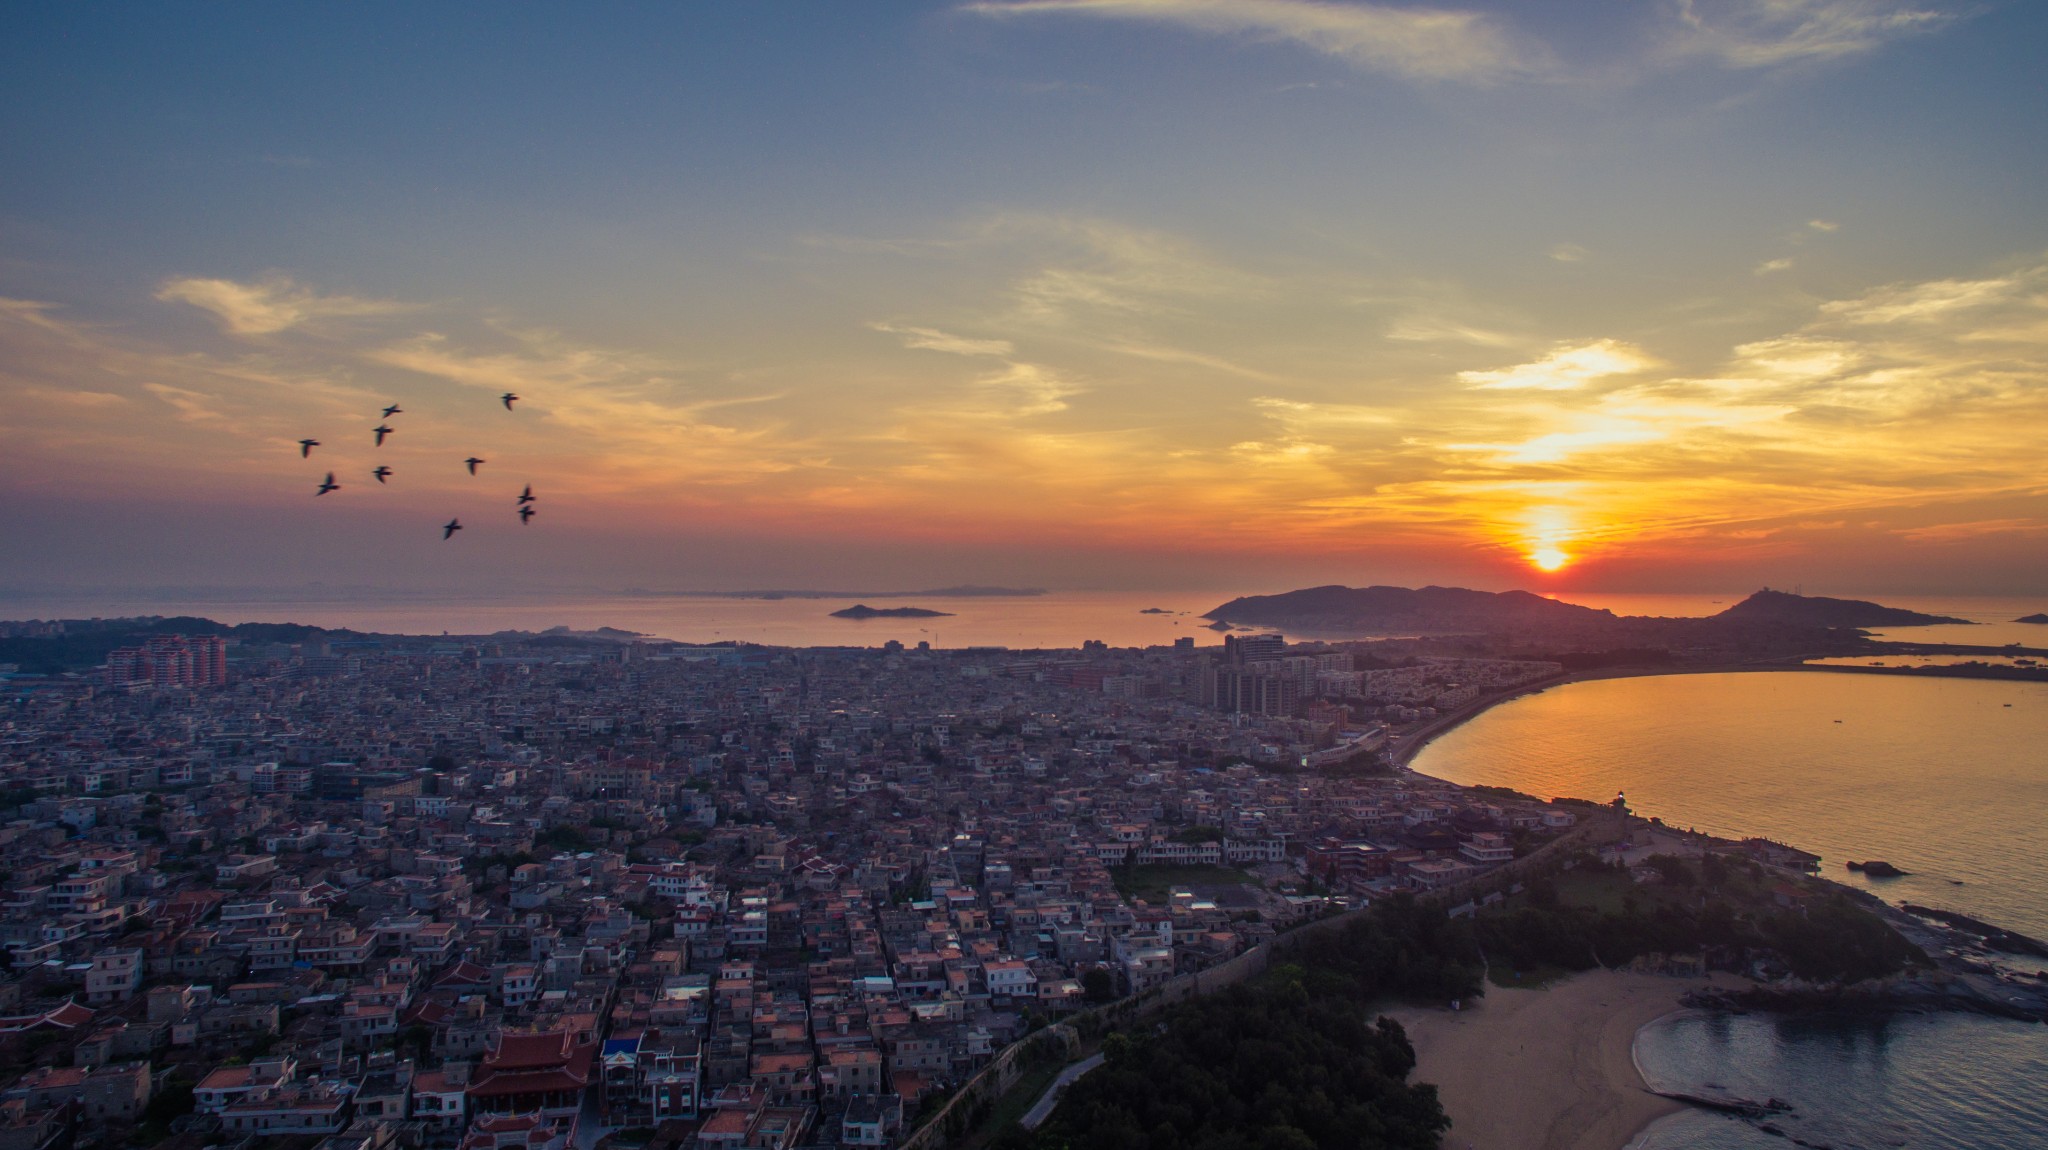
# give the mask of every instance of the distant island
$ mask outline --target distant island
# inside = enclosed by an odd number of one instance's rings
[[[1416,631],[1492,631],[1516,627],[1605,623],[1616,618],[1611,612],[1582,607],[1520,591],[1498,593],[1432,586],[1415,589],[1386,586],[1355,588],[1331,585],[1265,596],[1249,596],[1232,600],[1202,615],[1219,623],[1247,623],[1321,630]]]
[[[831,612],[832,617],[862,620],[874,618],[922,618],[951,617],[951,613],[915,607],[885,608],[881,609],[873,608],[861,603],[854,606]]]
[[[631,596],[753,599],[771,600],[794,599],[862,599],[1014,597],[1036,597],[1048,593],[1042,588],[1014,588],[973,585],[960,585],[927,590],[867,591],[856,592],[839,590],[784,589],[720,591],[628,589],[624,594]]]
[[[2031,615],[2021,617],[2014,620],[2015,623],[2032,624],[2048,624],[2048,613],[2036,613]]]
[[[1764,588],[1732,607],[1704,619],[1668,619],[1614,614],[1520,591],[1492,592],[1431,586],[1415,589],[1385,586],[1354,588],[1332,585],[1265,596],[1242,596],[1204,614],[1212,620],[1328,632],[1480,633],[1550,631],[1733,630],[1764,625],[1820,630],[1969,623],[1963,619],[1925,614],[1862,601],[1803,596]]]
[[[1934,625],[1941,624],[1971,624],[1972,620],[1927,614],[1884,606],[1866,601],[1802,596],[1766,588],[1712,618],[1748,622],[1788,623],[1803,626],[1848,627],[1855,628]]]
[[[1142,614],[1160,615],[1171,614],[1170,610],[1154,607],[1142,609],[1138,612]]]

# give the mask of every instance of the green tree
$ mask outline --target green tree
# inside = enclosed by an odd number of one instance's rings
[[[1116,997],[1114,977],[1105,969],[1098,967],[1090,969],[1083,974],[1081,982],[1087,1001],[1099,1003],[1110,1001]]]

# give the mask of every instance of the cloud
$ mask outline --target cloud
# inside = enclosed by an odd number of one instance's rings
[[[1840,225],[1836,222],[1817,218],[1807,222],[1807,227],[1815,232],[1830,233],[1837,231]]]
[[[1553,68],[1547,51],[1518,41],[1488,17],[1474,12],[1304,0],[985,0],[963,5],[961,10],[995,18],[1067,15],[1164,24],[1201,32],[1296,44],[1363,70],[1414,79],[1485,84],[1544,75]]]
[[[57,387],[24,386],[16,390],[15,396],[37,402],[42,402],[85,411],[119,408],[129,403],[128,397],[110,392]]]
[[[1763,276],[1789,270],[1794,266],[1794,261],[1789,258],[1777,258],[1762,262],[1754,270],[1754,275]]]
[[[2031,535],[2048,533],[2048,521],[2016,518],[1949,523],[1899,529],[1896,534],[1910,541],[1943,543],[1962,541],[1997,535]]]
[[[1677,0],[1678,30],[1667,45],[1675,55],[1703,57],[1730,69],[1755,69],[1858,55],[1906,37],[1934,32],[1958,18],[1954,12],[1892,0]],[[1817,230],[1834,230],[1823,221],[1815,221]]]
[[[883,323],[870,323],[870,329],[899,336],[905,348],[936,351],[967,356],[1007,356],[1014,353],[1014,345],[1007,340],[995,339],[976,339],[951,335],[935,329],[922,327],[898,327]]]
[[[277,277],[254,283],[240,283],[225,279],[199,278],[172,279],[160,285],[154,297],[165,302],[184,302],[213,313],[227,332],[242,336],[274,334],[326,319],[383,315],[407,310],[405,305],[390,301],[364,299],[343,295],[322,295],[287,278]]]
[[[1632,346],[1612,338],[1574,346],[1563,346],[1541,360],[1497,370],[1459,372],[1458,379],[1472,387],[1491,390],[1574,390],[1606,377],[1637,372],[1656,365],[1656,361]]]
[[[993,401],[984,414],[1007,416],[1032,416],[1049,414],[1067,409],[1066,399],[1086,390],[1061,379],[1055,372],[1039,365],[1027,363],[1011,363],[1003,370],[983,377],[976,381],[976,387]]]
[[[1892,284],[1855,299],[1828,302],[1821,307],[1822,313],[1853,324],[1870,325],[1947,319],[1956,312],[2012,304],[2019,296],[2042,291],[2048,282],[2039,267],[1989,279],[1973,280],[1947,279],[1914,284]]]
[[[196,422],[218,422],[224,418],[216,406],[216,397],[190,390],[154,382],[148,382],[140,385],[147,391],[175,409],[181,419]]]
[[[1582,262],[1590,256],[1590,250],[1577,243],[1565,242],[1553,246],[1547,254],[1553,261],[1568,263]]]
[[[1155,362],[1194,366],[1225,374],[1263,382],[1273,382],[1278,378],[1271,373],[1243,366],[1222,357],[1174,347],[1125,342],[1105,344],[1103,350],[1118,354]]]

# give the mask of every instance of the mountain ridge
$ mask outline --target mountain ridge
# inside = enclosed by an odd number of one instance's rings
[[[1492,592],[1435,586],[1405,588],[1380,585],[1355,588],[1332,584],[1269,595],[1238,597],[1206,613],[1202,617],[1229,623],[1323,629],[1416,630],[1420,631],[1491,630],[1550,626],[1595,627],[1664,619],[1656,616],[1625,616],[1519,590]],[[1803,596],[1764,588],[1723,612],[1687,623],[1728,626],[1772,624],[1824,629],[1969,623],[1964,619],[1925,614],[1866,601]]]

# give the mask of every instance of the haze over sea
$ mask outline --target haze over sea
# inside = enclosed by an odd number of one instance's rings
[[[916,606],[950,613],[942,618],[845,620],[829,613],[863,600],[863,596],[763,599],[706,595],[599,592],[499,593],[408,593],[340,586],[309,586],[274,590],[117,589],[62,591],[0,588],[0,619],[197,615],[226,623],[289,622],[326,627],[409,634],[480,634],[503,630],[619,628],[682,642],[740,641],[785,646],[879,646],[890,640],[947,647],[1073,648],[1092,638],[1116,646],[1164,645],[1189,634],[1203,647],[1223,640],[1200,615],[1238,595],[1278,592],[1282,587],[1211,591],[1056,591],[1020,596],[904,596],[898,588],[866,588],[898,596],[869,602],[878,607]],[[1931,613],[1976,620],[1982,625],[1903,628],[1879,637],[1929,642],[2048,645],[2048,627],[2010,623],[2021,615],[2048,609],[2048,599],[1886,596],[1839,593]],[[1709,616],[1743,599],[1745,592],[1716,595],[1626,595],[1562,593],[1557,598],[1623,615]]]

